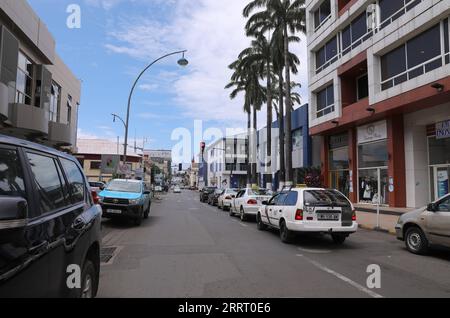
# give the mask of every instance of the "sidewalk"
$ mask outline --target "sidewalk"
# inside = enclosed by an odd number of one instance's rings
[[[378,229],[376,228],[377,224],[377,210],[376,206],[368,205],[354,204],[355,208],[357,212],[357,221],[360,227],[364,229],[373,230],[378,230],[389,233],[395,235],[395,226],[400,216],[405,213],[412,211],[413,209],[404,208],[402,209],[398,208],[380,207],[380,228]]]

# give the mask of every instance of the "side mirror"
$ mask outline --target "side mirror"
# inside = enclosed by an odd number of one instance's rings
[[[436,212],[437,208],[436,210],[436,205],[432,203],[430,203],[427,208],[427,211],[434,212]]]
[[[27,202],[24,198],[20,197],[0,197],[0,221],[23,220],[27,218],[28,206]]]
[[[151,191],[147,190],[145,192],[144,190],[144,195],[150,195],[151,193]]]
[[[263,201],[262,204],[263,205],[267,206],[269,203],[268,201]]]

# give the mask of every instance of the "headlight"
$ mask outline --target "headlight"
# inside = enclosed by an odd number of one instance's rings
[[[100,196],[98,198],[98,203],[103,203],[104,199],[104,197]]]
[[[129,203],[132,205],[138,205],[140,203],[140,199],[136,199],[134,200],[129,200]]]

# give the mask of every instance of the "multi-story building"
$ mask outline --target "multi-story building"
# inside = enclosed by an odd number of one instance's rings
[[[246,152],[246,147],[247,139],[245,135],[234,136],[222,138],[209,145],[205,150],[204,167],[206,167],[205,171],[206,185],[211,186],[216,186],[220,188],[234,188],[245,187],[247,184],[247,172],[248,162]]]
[[[450,156],[450,67],[449,29],[450,0],[308,0],[307,5],[307,39],[309,74],[310,110],[310,134],[321,140],[322,173],[327,186],[336,188],[349,195],[353,202],[373,204],[377,202],[392,207],[419,207],[449,192]]]
[[[75,155],[83,168],[86,175],[90,181],[98,181],[109,182],[119,172],[113,173],[102,173],[102,157],[106,155],[109,156],[117,156],[120,160],[120,164],[123,159],[123,145],[119,145],[113,141],[101,139],[78,139],[77,143],[78,151]],[[127,154],[127,159],[128,171],[130,171],[130,177],[137,177],[137,174],[141,173],[143,166],[144,168],[143,157],[141,154],[135,152],[130,148],[131,151]],[[145,174],[145,181],[150,182],[149,174]]]
[[[62,147],[71,152],[76,152],[78,112],[80,101],[81,84],[55,52],[55,40],[44,24],[25,0],[1,0],[0,5],[0,133],[30,140],[58,148]]]
[[[160,169],[162,174],[167,178],[171,176],[172,156],[172,152],[169,150],[145,150],[144,152],[144,156],[150,160],[152,164],[154,164]]]

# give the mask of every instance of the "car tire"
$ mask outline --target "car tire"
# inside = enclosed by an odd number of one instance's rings
[[[144,215],[144,219],[148,219],[150,214],[151,208],[151,204],[150,202],[149,206]]]
[[[332,234],[332,239],[335,244],[342,245],[345,241],[347,237],[346,235],[338,234]]]
[[[233,209],[234,208],[230,207],[229,212],[230,217],[234,217],[234,214]]]
[[[240,218],[242,222],[246,222],[247,220],[247,215],[246,215],[244,210],[243,207],[241,207],[240,212]]]
[[[419,255],[424,255],[427,253],[429,244],[427,239],[425,235],[422,230],[418,227],[415,226],[410,228],[406,231],[405,238],[405,243],[406,247],[411,253]]]
[[[97,293],[99,279],[94,264],[90,259],[86,260],[82,270],[82,275],[81,287],[79,295],[79,298],[95,298]]]
[[[141,225],[144,218],[144,214],[143,207],[140,212],[140,215],[132,220],[134,221],[134,225],[136,226],[140,226]]]
[[[260,214],[258,212],[257,219],[257,229],[260,231],[264,231],[268,229],[267,225],[262,222],[262,219]]]
[[[283,243],[288,244],[292,243],[293,236],[292,232],[288,229],[284,220],[280,222],[280,238]]]

